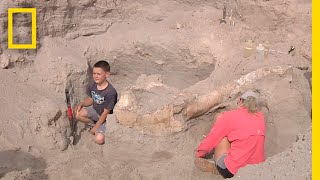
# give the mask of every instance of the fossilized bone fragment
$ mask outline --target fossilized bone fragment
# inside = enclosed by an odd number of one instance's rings
[[[197,94],[197,91],[190,95],[190,92],[180,92],[172,95],[172,97],[166,97],[172,99],[172,101],[166,105],[159,107],[154,111],[145,113],[143,107],[138,105],[140,104],[139,99],[136,98],[137,88],[130,88],[121,96],[118,104],[116,107],[116,116],[119,122],[125,126],[132,127],[149,134],[158,135],[167,135],[181,131],[184,127],[186,121],[193,118],[201,116],[213,108],[226,101],[229,96],[241,92],[241,89],[256,82],[257,81],[269,75],[283,75],[292,66],[279,66],[271,68],[262,68],[247,74],[222,86],[213,88],[208,88],[207,93]],[[155,94],[155,96],[163,96],[164,98],[169,94],[157,94],[153,89],[148,86],[148,89],[143,89],[151,94]],[[151,106],[154,104],[144,104],[144,106]],[[212,82],[207,79],[203,81]],[[169,88],[170,87],[165,86],[162,88]],[[193,87],[193,89],[197,89],[197,87]]]

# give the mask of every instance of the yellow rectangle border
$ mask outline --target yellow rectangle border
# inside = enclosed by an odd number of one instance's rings
[[[320,166],[320,162],[319,164],[320,158],[320,145],[319,140],[320,134],[319,129],[320,131],[320,97],[319,93],[320,93],[319,81],[320,73],[319,74],[320,62],[319,63],[320,53],[319,48],[320,44],[319,42],[320,38],[319,33],[320,29],[320,25],[319,21],[320,15],[319,10],[320,5],[319,1],[313,0],[312,3],[312,179],[316,180],[320,179],[320,170],[319,172]]]
[[[36,8],[8,8],[8,49],[36,49],[36,34],[37,36],[36,29]],[[13,44],[13,14],[16,13],[31,13],[32,19],[32,43],[30,44]]]

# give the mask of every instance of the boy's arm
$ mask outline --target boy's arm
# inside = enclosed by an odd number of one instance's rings
[[[91,97],[87,97],[86,99],[78,104],[76,108],[76,112],[78,112],[83,108],[81,107],[86,107],[92,105],[93,103],[93,99]]]
[[[80,103],[81,105],[85,107],[89,106],[93,104],[93,99],[91,97],[87,97],[84,101]]]
[[[95,133],[99,126],[105,122],[107,117],[110,112],[110,110],[106,109],[104,109],[104,111],[101,115],[99,119],[93,128],[90,130],[92,134],[96,134]]]
[[[110,93],[105,96],[106,101],[104,106],[104,110],[99,119],[95,125],[91,130],[91,133],[94,134],[100,125],[104,123],[105,122],[107,117],[114,108],[116,99],[117,99],[117,94],[115,93]]]

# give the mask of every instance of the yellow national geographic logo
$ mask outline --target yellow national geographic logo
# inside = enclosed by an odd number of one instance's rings
[[[36,8],[8,8],[8,49],[36,49],[36,12]],[[31,44],[13,44],[13,13],[31,13],[32,19],[32,40]]]

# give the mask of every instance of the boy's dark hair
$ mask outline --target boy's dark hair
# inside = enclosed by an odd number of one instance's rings
[[[103,60],[96,62],[94,65],[94,67],[98,68],[102,68],[105,72],[110,72],[110,66],[108,62],[104,60]]]

